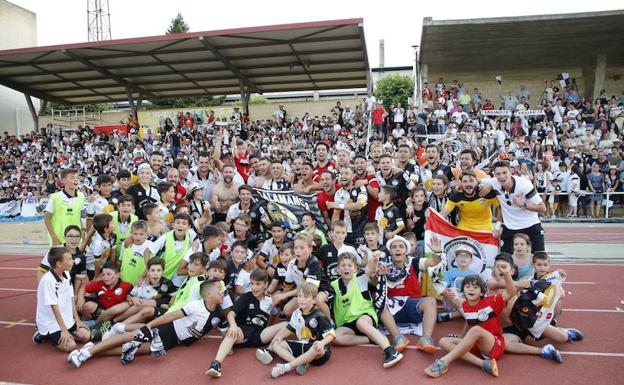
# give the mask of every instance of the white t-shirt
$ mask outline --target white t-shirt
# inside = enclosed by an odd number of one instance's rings
[[[207,309],[203,300],[196,300],[188,303],[181,309],[186,316],[172,322],[177,336],[180,341],[183,341],[188,339],[199,338],[204,335],[206,330],[212,327],[218,327],[222,332],[228,328],[223,326],[225,320],[220,318],[215,318],[208,309]],[[210,321],[210,326],[205,325]]]
[[[240,269],[240,270],[235,281],[235,285],[237,286],[241,286],[244,290],[245,294],[246,293],[251,291],[251,281],[250,276],[251,272],[248,272],[244,269]]]
[[[87,203],[86,212],[88,216],[93,216],[97,214],[100,214],[104,212],[104,208],[109,205],[109,203],[107,199],[102,197],[98,194],[93,202],[89,202]]]
[[[111,242],[112,238],[110,240],[106,240],[96,231],[93,236],[89,244],[85,250],[85,255],[87,259],[87,270],[95,270],[95,259],[98,259],[102,265],[107,261],[111,253],[115,246],[115,244]]]
[[[74,294],[69,273],[65,272],[62,277],[56,276],[51,270],[43,275],[38,285],[37,292],[36,321],[37,327],[40,334],[47,335],[59,331],[60,327],[57,322],[51,307],[51,305],[56,305],[66,326],[69,330],[75,323],[73,316],[73,298]]]
[[[522,195],[528,204],[536,205],[542,202],[533,185],[528,179],[514,176],[512,176],[515,183],[510,193],[506,193],[496,178],[483,179],[481,183],[492,186],[494,191],[496,191],[500,204],[502,210],[503,220],[505,227],[511,230],[518,230],[527,228],[537,224],[541,223],[539,218],[538,213],[517,206],[513,201],[513,195]],[[510,201],[511,205],[506,202]]]

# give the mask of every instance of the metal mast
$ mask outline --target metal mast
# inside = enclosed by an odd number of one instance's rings
[[[110,22],[110,15],[109,0],[87,0],[88,33],[88,41],[97,41],[110,40],[112,39]]]

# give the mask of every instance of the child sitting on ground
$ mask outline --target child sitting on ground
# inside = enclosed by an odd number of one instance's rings
[[[331,355],[330,345],[336,336],[331,321],[315,306],[318,290],[314,284],[305,281],[298,290],[297,299],[298,307],[293,313],[287,327],[280,330],[270,343],[269,350],[281,357],[287,364],[278,364],[271,369],[271,377],[276,378],[289,372],[293,369],[300,375],[304,375],[310,366],[320,366],[326,363]],[[262,363],[269,364],[272,360],[271,354],[266,350],[259,349],[255,355]],[[293,335],[297,338],[294,340],[284,340]]]
[[[66,352],[73,350],[76,346],[76,341],[85,342],[89,340],[90,336],[89,330],[79,318],[74,300],[74,292],[72,287],[70,273],[73,261],[71,252],[63,246],[51,247],[47,257],[50,268],[42,277],[38,284],[37,293],[36,320],[37,330],[32,338],[35,343],[40,343],[47,340],[59,349]],[[67,227],[71,232],[76,226],[72,225]],[[70,241],[65,238],[66,242]]]
[[[504,278],[505,286],[505,293],[486,297],[486,285],[482,278],[477,275],[471,275],[464,278],[462,284],[462,291],[466,300],[462,304],[463,315],[466,321],[462,337],[443,337],[438,344],[449,353],[435,361],[432,365],[425,369],[425,373],[432,377],[439,377],[448,371],[448,366],[455,360],[460,358],[483,369],[487,373],[497,377],[499,373],[496,361],[502,357],[505,347],[505,341],[503,337],[501,321],[501,315],[509,299],[516,295],[516,290],[509,266],[500,265],[496,267]]]
[[[100,330],[99,325],[121,314],[128,309],[129,305],[126,301],[128,295],[132,289],[132,285],[126,282],[121,281],[119,274],[119,269],[117,265],[111,261],[107,261],[102,268],[102,272],[99,280],[94,281],[86,285],[79,295],[89,294],[81,310],[84,319],[87,319],[87,326],[92,327],[92,340],[100,340],[103,332],[108,330]],[[97,214],[93,225],[97,227]]]
[[[108,332],[104,333],[102,338],[105,339],[115,334],[122,334],[125,330],[125,324],[142,323],[153,319],[167,312],[172,295],[176,292],[176,288],[171,281],[162,276],[164,269],[164,262],[159,257],[153,257],[147,263],[147,269],[145,277],[141,277],[128,296],[127,302],[130,307],[123,313],[113,318],[109,323],[114,324]],[[102,328],[106,327],[106,322],[102,324]]]
[[[213,377],[221,377],[222,371],[222,364],[227,356],[234,346],[241,347],[259,347],[268,344],[278,332],[286,326],[285,322],[269,326],[269,321],[274,311],[272,299],[265,295],[269,278],[265,270],[256,269],[251,272],[250,278],[251,284],[251,290],[241,295],[235,302],[227,316],[229,328],[220,345],[215,357],[206,373]]]
[[[370,260],[364,274],[357,275],[358,269],[356,256],[350,253],[343,253],[338,256],[338,270],[341,277],[331,282],[331,288],[333,292],[333,311],[336,328],[336,345],[347,346],[372,343],[378,345],[384,352],[383,368],[389,368],[399,362],[403,357],[389,342],[387,338],[377,329],[378,317],[369,292],[370,280],[374,276],[378,266],[381,254],[378,250]]]
[[[131,363],[137,354],[151,354],[155,356],[162,356],[169,350],[179,345],[190,345],[194,343],[214,327],[218,327],[222,332],[228,328],[220,305],[223,301],[224,286],[222,281],[208,280],[199,285],[202,299],[190,302],[180,309],[157,318],[146,324],[133,324],[125,326],[127,331],[121,335],[114,336],[96,345],[88,342],[82,349],[72,351],[69,355],[67,360],[76,368],[80,367],[86,361],[96,355],[116,355],[121,353],[121,364]]]

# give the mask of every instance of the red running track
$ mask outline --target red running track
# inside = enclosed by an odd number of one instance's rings
[[[624,225],[617,227],[606,227],[598,225],[589,224],[585,227],[547,227],[545,232],[546,242],[549,243],[587,243],[624,244]]]
[[[50,384],[139,384],[148,382],[155,385],[219,383],[218,384],[281,384],[296,382],[302,384],[339,384],[420,383],[434,381],[438,384],[462,384],[467,385],[489,383],[524,385],[533,381],[567,384],[583,384],[602,385],[619,383],[624,376],[624,335],[621,331],[624,314],[615,308],[624,308],[624,283],[620,280],[624,273],[624,265],[561,265],[567,272],[566,296],[564,300],[564,312],[559,319],[561,326],[574,326],[584,331],[586,339],[579,343],[558,345],[566,360],[562,366],[538,357],[506,354],[499,364],[501,376],[497,380],[462,362],[454,363],[447,374],[437,380],[429,379],[422,370],[442,353],[432,356],[412,349],[406,350],[404,360],[391,369],[383,369],[381,365],[382,355],[378,348],[365,346],[342,348],[334,348],[331,360],[321,368],[312,368],[303,378],[292,373],[275,380],[270,378],[270,367],[264,366],[255,359],[253,349],[239,349],[224,362],[222,379],[210,379],[203,374],[216,352],[219,340],[214,334],[190,347],[178,347],[162,358],[138,357],[132,365],[121,366],[118,356],[92,359],[79,369],[75,369],[65,362],[66,354],[58,352],[51,345],[36,345],[31,342],[33,327],[23,323],[33,323],[36,295],[33,291],[10,291],[5,289],[35,289],[35,269],[41,257],[0,256],[0,322],[0,357],[6,357],[0,368],[0,381],[45,385]],[[458,333],[463,325],[458,321],[437,325],[434,337],[437,339],[449,333]],[[11,325],[6,322],[19,322],[23,324]],[[578,310],[603,310],[601,312]],[[411,336],[412,343],[418,337]]]

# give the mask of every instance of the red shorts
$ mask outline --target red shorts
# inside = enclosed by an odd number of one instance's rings
[[[489,353],[482,353],[477,344],[475,344],[469,352],[473,354],[478,357],[486,359],[498,359],[502,356],[504,352],[505,346],[504,338],[500,336],[494,336],[495,339],[493,347]]]

